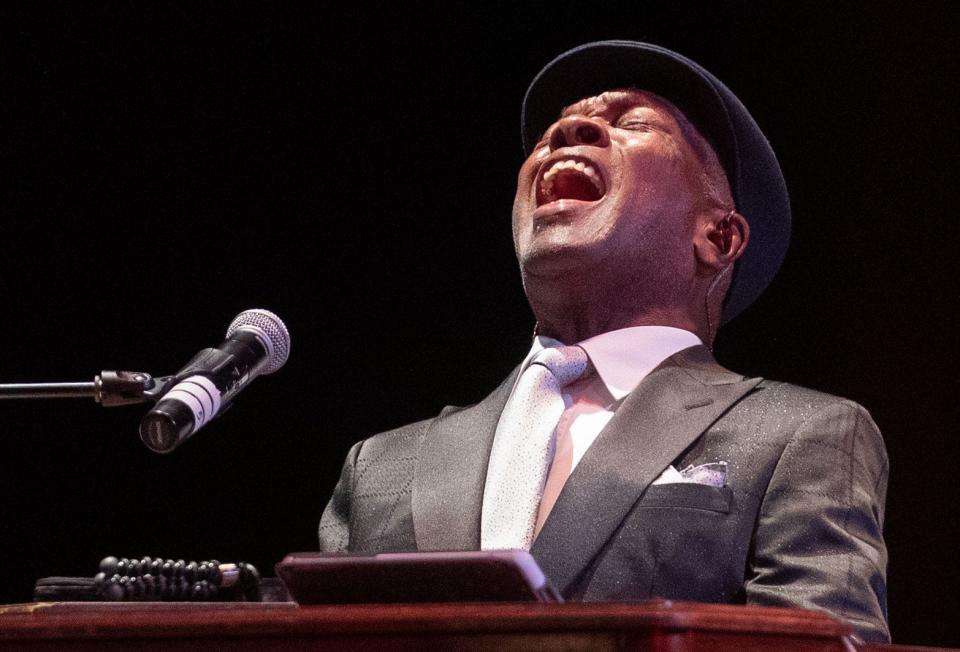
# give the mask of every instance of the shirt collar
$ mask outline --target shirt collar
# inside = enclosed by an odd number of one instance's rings
[[[672,327],[660,326],[637,326],[612,331],[592,337],[576,344],[586,351],[590,360],[607,389],[615,400],[620,400],[628,394],[655,368],[667,358],[684,349],[703,344],[693,332]],[[564,346],[563,342],[544,336],[536,336],[530,351],[524,360],[521,371],[526,368],[532,358],[544,348]]]

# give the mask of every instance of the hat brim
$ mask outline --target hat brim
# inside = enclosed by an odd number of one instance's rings
[[[677,53],[655,45],[631,41],[603,41],[583,45],[562,54],[545,66],[531,83],[524,98],[521,120],[524,151],[528,155],[547,128],[557,120],[562,108],[580,99],[618,88],[635,88],[656,93],[678,107],[714,148],[728,179],[737,210],[748,220],[751,232],[748,247],[736,264],[730,289],[724,302],[721,322],[726,323],[755,301],[774,278],[789,245],[791,217],[788,194],[781,170],[770,144],[745,107],[726,86],[698,64]]]

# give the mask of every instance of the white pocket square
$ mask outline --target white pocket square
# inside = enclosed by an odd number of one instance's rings
[[[714,463],[709,463],[696,466],[690,466],[679,472],[672,464],[657,478],[653,481],[651,485],[682,483],[688,483],[699,484],[716,487],[722,487],[726,485],[727,463],[722,461]]]

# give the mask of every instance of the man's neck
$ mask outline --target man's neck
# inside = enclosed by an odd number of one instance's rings
[[[703,339],[704,335],[695,323],[685,315],[676,310],[646,310],[642,311],[624,310],[588,310],[581,306],[567,306],[566,308],[553,311],[535,310],[538,322],[538,334],[556,339],[567,344],[580,342],[600,334],[624,328],[636,326],[668,326],[693,332]]]
[[[538,333],[571,344],[611,331],[636,326],[666,326],[686,330],[695,334],[708,346],[712,346],[712,336],[707,331],[705,320],[698,319],[703,306],[697,287],[683,287],[665,282],[651,283],[649,279],[625,276],[611,277],[601,269],[595,269],[590,273],[573,272],[560,275],[524,275],[524,289],[538,324]]]

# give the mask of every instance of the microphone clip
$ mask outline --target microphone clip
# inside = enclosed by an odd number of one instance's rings
[[[176,376],[166,376],[154,378],[150,374],[143,372],[119,371],[103,371],[94,378],[94,399],[103,406],[110,407],[140,403],[159,400],[170,388],[176,380]]]

